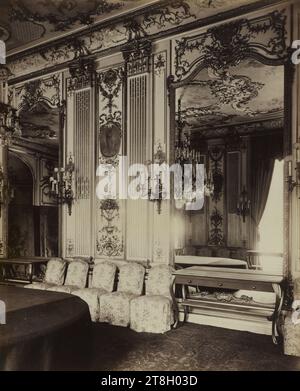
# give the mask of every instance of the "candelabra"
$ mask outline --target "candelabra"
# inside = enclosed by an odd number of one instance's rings
[[[51,192],[52,196],[56,197],[58,203],[63,204],[67,204],[68,208],[69,216],[72,212],[72,204],[74,200],[74,193],[72,188],[73,180],[73,175],[75,167],[73,161],[71,154],[68,161],[68,164],[64,167],[59,168],[59,167],[54,168],[54,173],[49,179],[51,188]]]
[[[185,124],[182,117],[181,102],[180,98],[178,101],[177,124],[178,136],[175,145],[175,159],[176,163],[178,163],[182,165],[196,163],[200,164],[201,158],[200,151],[191,148],[190,135],[187,131],[183,133],[183,131]]]
[[[180,98],[178,100],[177,125],[178,134],[176,143],[175,144],[175,162],[179,164],[184,167],[184,164],[192,164],[193,168],[192,175],[193,190],[195,187],[195,179],[196,177],[195,168],[197,164],[203,164],[203,156],[201,156],[201,152],[192,148],[191,147],[190,135],[187,131],[183,133],[185,123],[182,117],[181,102]],[[206,172],[204,182],[204,195],[208,197],[212,196],[214,192],[214,182],[212,176]],[[179,205],[185,206],[185,202],[181,203],[177,202],[178,206]]]
[[[243,191],[241,193],[240,198],[237,205],[237,215],[242,216],[243,220],[244,224],[246,220],[246,218],[250,213],[251,202],[248,198],[248,194],[244,185]]]

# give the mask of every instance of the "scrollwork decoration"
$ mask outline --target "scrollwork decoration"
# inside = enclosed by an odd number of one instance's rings
[[[250,20],[242,19],[224,24],[208,29],[205,33],[192,37],[186,37],[176,40],[175,51],[175,73],[178,81],[184,79],[200,62],[205,68],[210,68],[217,72],[223,72],[229,69],[229,67],[236,66],[252,52],[257,53],[261,53],[265,56],[271,58],[285,59],[287,55],[286,39],[287,33],[285,28],[286,18],[284,11],[275,11],[267,15]]]
[[[56,2],[51,1],[49,5],[47,1],[40,1],[40,4],[45,6],[46,10],[48,10],[49,6],[54,7],[54,12],[45,12],[44,14],[32,10],[21,1],[17,0],[11,9],[10,14],[10,18],[11,22],[26,22],[30,21],[42,27],[45,33],[44,23],[47,23],[51,25],[54,31],[66,31],[78,24],[84,25],[88,25],[94,22],[96,16],[106,14],[121,8],[124,4],[120,2],[114,3],[104,0],[96,0],[90,3],[94,3],[90,9],[83,11],[76,10],[80,4],[75,0],[63,0]]]
[[[123,250],[123,242],[121,237],[121,233],[118,227],[112,223],[119,218],[119,205],[117,201],[112,199],[106,199],[101,201],[100,205],[101,215],[106,221],[106,225],[102,227],[98,234],[96,245],[98,254],[111,257],[112,256],[120,256]]]
[[[219,246],[224,244],[223,232],[222,228],[223,222],[223,218],[216,206],[215,207],[210,217],[211,225],[210,234],[209,245],[212,245]]]

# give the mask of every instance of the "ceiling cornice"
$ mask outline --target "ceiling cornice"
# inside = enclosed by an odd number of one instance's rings
[[[142,15],[147,12],[159,9],[170,4],[170,1],[166,0],[158,3],[149,5],[137,10],[130,12],[124,16],[117,16],[80,30],[76,32],[71,33],[67,36],[53,40],[13,54],[7,53],[7,63],[50,49],[54,46],[64,45],[69,41],[83,37],[87,34],[91,33],[121,22],[125,24],[134,18]],[[166,38],[175,34],[178,34],[225,21],[232,18],[242,16],[251,12],[260,10],[270,6],[282,5],[282,0],[258,0],[256,2],[225,11],[187,23],[181,26],[171,27],[170,29],[146,36],[147,40],[152,41],[159,39]],[[73,60],[53,66],[22,76],[10,79],[9,84],[15,84],[30,78],[42,76],[48,73],[55,72],[66,68]],[[106,48],[95,52],[91,55],[87,55],[84,57],[93,57],[101,55],[104,56],[113,54],[119,52],[128,43],[124,43],[110,48]]]

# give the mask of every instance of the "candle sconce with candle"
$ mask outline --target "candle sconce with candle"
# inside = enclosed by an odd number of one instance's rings
[[[4,173],[2,166],[0,166],[0,219],[2,215],[2,210],[3,206],[9,204],[14,197],[15,190],[13,186],[11,186],[10,178],[7,177]]]
[[[248,194],[246,189],[245,186],[244,186],[239,199],[237,206],[237,215],[242,216],[244,224],[246,220],[246,218],[247,216],[251,214],[250,213],[251,202],[248,198]]]
[[[68,208],[69,215],[73,214],[72,213],[72,205],[74,200],[73,183],[74,164],[71,154],[70,156],[66,167],[58,167],[54,168],[53,176],[49,177],[51,192],[52,196],[56,197],[58,204],[67,204]]]
[[[296,150],[296,165],[295,169],[296,173],[296,180],[293,179],[293,162],[290,160],[288,163],[288,179],[287,177],[288,188],[289,192],[293,192],[294,188],[296,187],[300,187],[300,146],[298,146]]]
[[[148,178],[148,197],[149,201],[151,201],[156,202],[157,206],[157,214],[161,214],[162,201],[166,198],[166,195],[163,190],[162,176],[160,172],[154,177],[153,178],[151,171],[151,167],[150,170],[150,174]],[[154,155],[154,164],[162,165],[166,160],[166,156],[162,146],[161,143],[158,143],[157,150],[155,154]]]

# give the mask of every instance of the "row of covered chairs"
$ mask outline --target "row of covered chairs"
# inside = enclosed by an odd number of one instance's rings
[[[145,284],[145,274],[146,270],[141,264],[130,262],[118,267],[113,262],[105,261],[96,263],[93,268],[92,278],[88,287],[87,283],[89,268],[89,264],[81,259],[74,259],[71,263],[60,259],[51,259],[47,265],[44,282],[26,285],[26,288],[38,289],[75,294],[88,304],[92,321],[98,321],[126,327],[130,325],[133,330],[143,332],[163,333],[169,330],[174,321],[173,312],[173,305],[170,292],[172,270],[169,266],[163,265],[152,266],[149,270]]]

